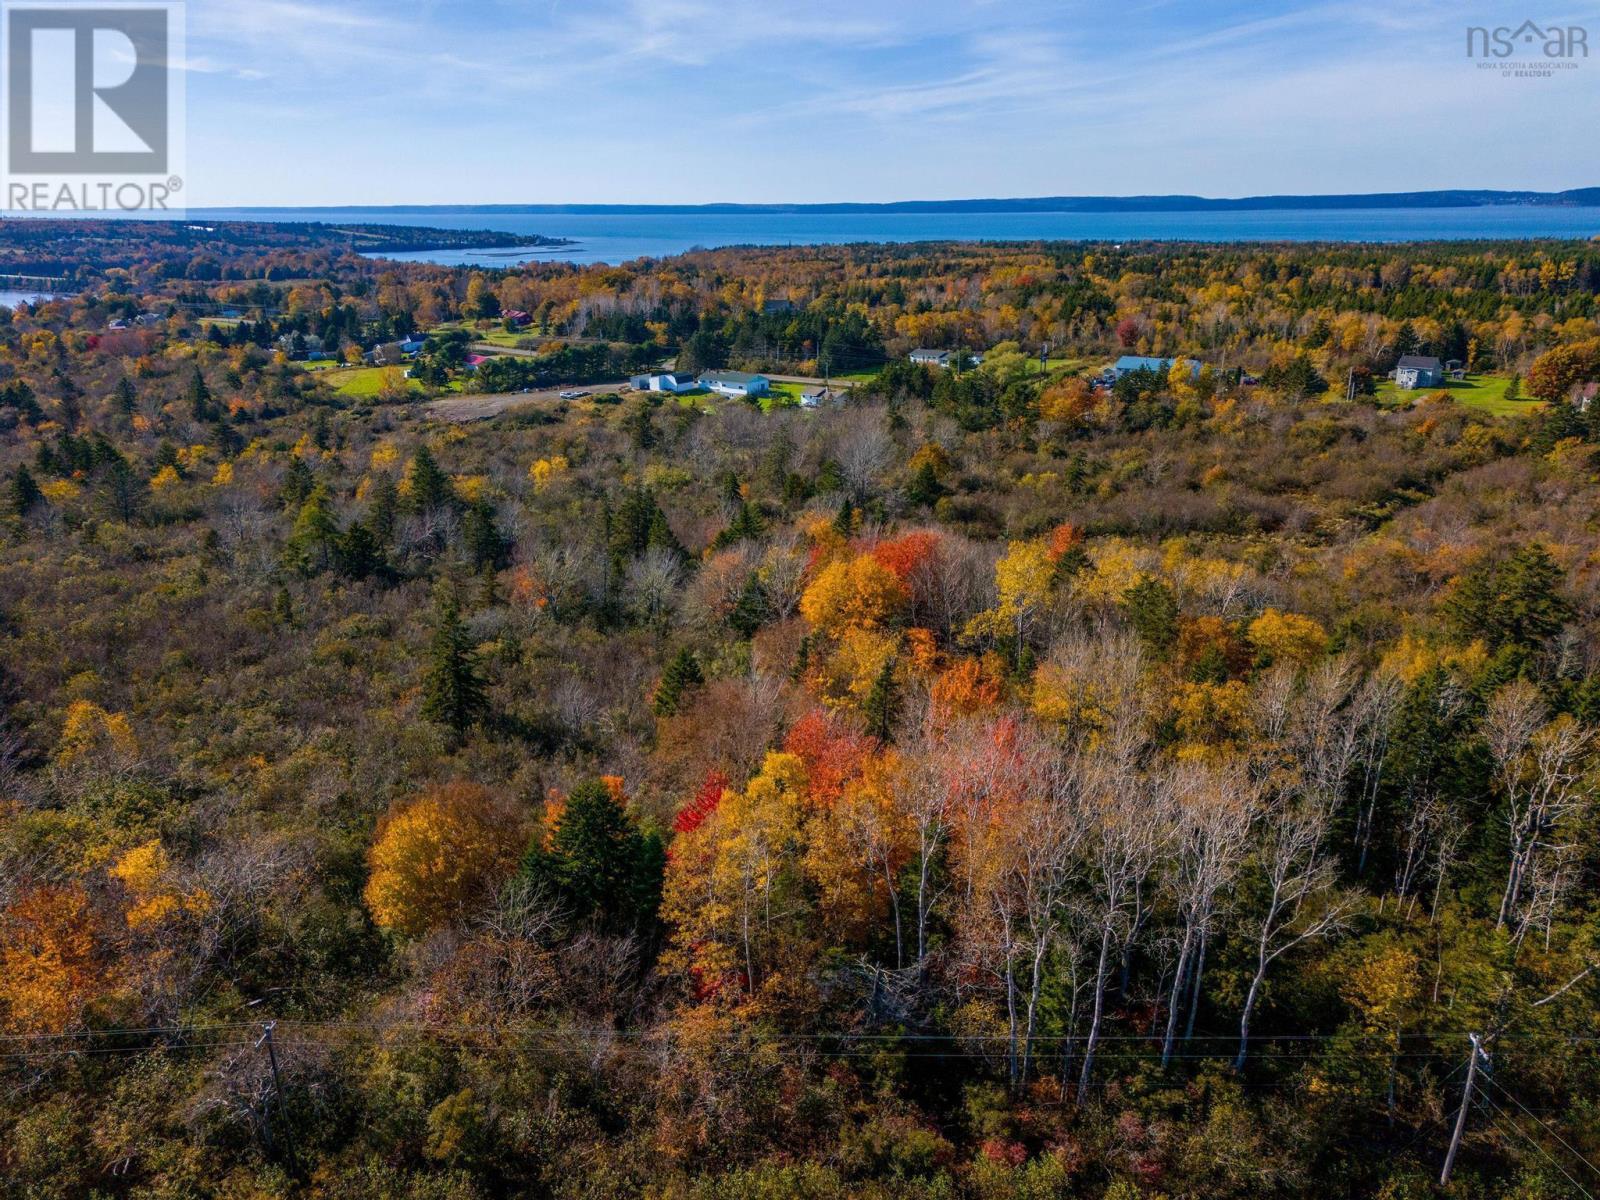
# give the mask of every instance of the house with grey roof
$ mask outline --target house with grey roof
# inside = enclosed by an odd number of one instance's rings
[[[743,398],[764,396],[770,392],[770,380],[762,375],[728,370],[701,373],[699,380],[700,386],[724,396]]]
[[[1441,386],[1444,381],[1444,366],[1439,358],[1431,356],[1406,355],[1401,357],[1396,368],[1395,381],[1398,388],[1406,390],[1429,387]]]

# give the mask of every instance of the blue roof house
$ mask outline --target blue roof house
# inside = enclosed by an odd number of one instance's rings
[[[1163,374],[1169,371],[1174,359],[1170,358],[1138,356],[1121,356],[1113,367],[1115,378],[1119,380],[1129,373],[1141,370],[1147,370],[1157,374]],[[1190,360],[1191,379],[1199,375],[1202,365],[1198,361]]]

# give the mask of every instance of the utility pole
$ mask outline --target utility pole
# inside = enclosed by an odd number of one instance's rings
[[[271,1130],[273,1121],[279,1118],[282,1111],[282,1100],[283,1092],[278,1062],[275,1051],[274,1036],[276,1021],[266,1021],[263,1026],[263,1034],[256,1044],[257,1049],[266,1048],[273,1084],[271,1102],[268,1111],[267,1129],[269,1151],[272,1145]],[[285,1151],[292,1172],[299,1177],[300,1170],[288,1124],[284,1121],[282,1129]]]
[[[1458,1150],[1463,1137],[1473,1093],[1480,1057],[1487,1066],[1489,1059],[1478,1033],[1470,1033],[1471,1054],[1460,1108],[1440,1178],[1440,1186],[1448,1185]]]

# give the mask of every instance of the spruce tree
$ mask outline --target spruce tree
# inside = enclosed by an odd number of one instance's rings
[[[196,366],[193,371],[187,391],[187,396],[194,421],[205,422],[210,420],[214,417],[212,398],[200,368]]]
[[[1123,610],[1129,622],[1146,646],[1158,656],[1163,657],[1177,640],[1179,607],[1175,594],[1165,583],[1149,575],[1145,575],[1124,593]]]
[[[399,504],[398,490],[392,476],[387,472],[379,472],[374,478],[369,494],[367,523],[380,545],[387,545],[392,541]]]
[[[658,716],[669,716],[677,712],[685,693],[703,684],[704,676],[698,660],[691,650],[686,647],[681,649],[666,667],[653,699],[653,709]]]
[[[497,526],[492,509],[486,501],[480,500],[468,507],[462,521],[463,542],[475,572],[502,568],[505,563],[511,545]]]
[[[409,490],[408,503],[413,512],[426,513],[440,509],[455,500],[450,479],[440,468],[428,448],[422,445],[412,458],[408,475]]]
[[[479,664],[454,596],[447,593],[441,599],[434,634],[430,643],[428,668],[424,682],[422,712],[426,718],[446,726],[460,736],[487,714],[488,703],[485,683],[480,673]]]
[[[574,918],[616,931],[644,928],[653,922],[659,905],[665,857],[659,836],[640,831],[613,790],[601,781],[590,781],[573,788],[547,845],[536,845],[523,860],[523,876],[554,893]]]
[[[298,510],[305,502],[315,487],[315,478],[304,460],[297,456],[292,455],[279,491],[278,501],[281,508]]]
[[[743,638],[751,638],[769,619],[771,611],[767,595],[757,575],[753,572],[747,580],[728,618],[728,625]]]
[[[340,530],[325,486],[318,485],[301,507],[285,551],[285,563],[303,575],[315,575],[328,568],[333,562],[340,543]]]
[[[137,397],[133,384],[127,377],[123,375],[119,380],[114,393],[114,400],[117,408],[123,415],[131,415],[136,409]]]
[[[18,517],[25,516],[43,500],[43,494],[32,474],[25,465],[19,465],[9,487],[9,506]]]
[[[855,509],[848,495],[843,501],[834,519],[833,528],[840,536],[847,539],[854,536],[855,516]]]
[[[923,461],[913,474],[906,488],[906,498],[913,504],[930,508],[940,499],[944,490],[938,479],[936,470],[931,462]]]
[[[340,573],[352,579],[365,579],[380,569],[383,561],[382,550],[375,536],[363,522],[358,520],[353,522],[340,538],[337,549],[337,562]]]
[[[886,660],[863,703],[862,711],[869,734],[886,744],[893,740],[893,729],[900,707],[898,682],[895,673],[896,660],[892,657]]]

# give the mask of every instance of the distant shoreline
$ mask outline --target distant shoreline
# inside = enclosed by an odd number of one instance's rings
[[[428,212],[472,214],[587,215],[753,214],[798,215],[978,213],[1126,213],[1470,208],[1481,207],[1600,207],[1600,186],[1552,192],[1521,190],[1445,190],[1385,193],[1276,195],[1218,198],[1189,195],[1155,195],[912,200],[880,203],[846,202],[807,204],[761,203],[651,204],[412,204],[364,205],[330,204],[290,206],[214,205],[200,211],[289,213],[332,209],[355,212]]]

